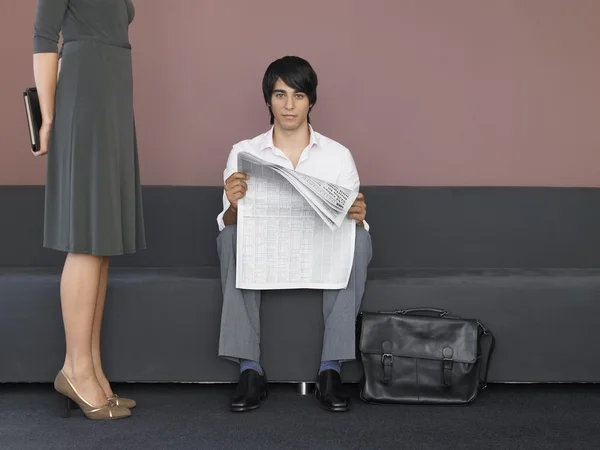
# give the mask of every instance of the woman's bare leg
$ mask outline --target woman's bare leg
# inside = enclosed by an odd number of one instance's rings
[[[101,328],[106,297],[108,280],[109,257],[104,257],[101,267],[95,313],[93,325],[92,338],[92,355],[95,373],[99,383],[107,396],[112,396],[113,393],[109,383],[103,371],[101,359],[100,344]]]
[[[97,379],[92,358],[92,333],[98,293],[99,280],[103,258],[96,256],[85,254],[68,253],[64,265],[60,284],[61,302],[66,341],[66,355],[63,370],[70,379],[81,396],[90,403],[97,406],[106,405],[108,402],[103,390]]]

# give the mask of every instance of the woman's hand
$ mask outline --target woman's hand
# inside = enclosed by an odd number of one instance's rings
[[[50,134],[51,124],[47,122],[43,122],[40,128],[39,133],[39,140],[40,144],[38,152],[32,152],[36,157],[41,156],[47,154],[48,150],[49,138]]]

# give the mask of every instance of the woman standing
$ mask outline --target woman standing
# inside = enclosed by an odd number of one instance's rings
[[[61,305],[66,339],[66,355],[63,367],[56,377],[54,387],[61,395],[64,417],[70,417],[70,407],[74,401],[90,419],[114,419],[130,416],[134,401],[115,396],[103,371],[100,354],[100,333],[107,286],[109,257],[137,251],[146,248],[133,107],[132,64],[128,30],[134,16],[134,6],[130,0],[38,0],[34,27],[33,46],[34,75],[42,112],[41,147],[36,156],[48,154],[45,213],[44,246],[67,253],[60,284]],[[58,81],[58,38],[62,31],[63,43]]]

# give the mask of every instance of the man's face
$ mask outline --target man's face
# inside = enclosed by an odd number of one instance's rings
[[[305,93],[297,92],[286,84],[279,78],[274,86],[273,92],[271,96],[271,109],[276,122],[283,130],[292,131],[297,129],[306,124],[310,106],[308,97]]]

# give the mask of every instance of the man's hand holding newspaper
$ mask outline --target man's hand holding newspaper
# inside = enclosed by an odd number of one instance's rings
[[[225,191],[232,208],[237,214],[237,276],[236,287],[244,289],[293,289],[298,288],[341,289],[347,286],[354,255],[354,243],[357,223],[361,226],[366,214],[366,206],[363,195],[357,192],[260,159],[246,152],[238,154],[238,171],[226,180]]]

